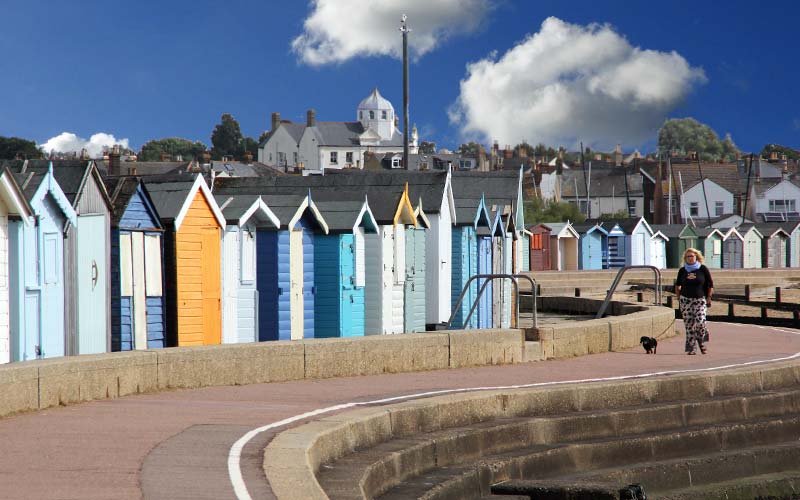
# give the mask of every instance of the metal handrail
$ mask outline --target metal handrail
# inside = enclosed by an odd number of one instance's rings
[[[632,269],[650,269],[654,271],[655,279],[655,296],[654,305],[661,305],[662,295],[662,290],[661,272],[659,268],[651,265],[631,265],[623,267],[619,270],[611,286],[608,291],[605,299],[597,313],[596,319],[602,318],[610,302],[617,287],[621,281],[622,277],[627,270]]]
[[[481,297],[488,284],[492,281],[499,279],[510,279],[514,288],[515,304],[514,313],[517,326],[519,328],[519,285],[517,279],[522,278],[527,279],[531,285],[533,300],[533,328],[537,327],[538,323],[537,306],[536,302],[537,296],[536,283],[534,279],[527,275],[521,274],[479,274],[470,277],[464,286],[456,304],[447,323],[446,328],[449,329],[456,314],[462,305],[464,297],[467,292],[472,281],[479,279],[485,280],[481,286],[464,323],[464,329],[469,329],[469,322],[477,307]]]

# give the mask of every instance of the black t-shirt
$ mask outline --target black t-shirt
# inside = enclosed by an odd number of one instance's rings
[[[680,295],[689,298],[699,298],[706,297],[709,289],[714,287],[710,272],[706,266],[702,265],[697,271],[691,272],[687,272],[685,267],[681,267],[674,285],[681,287]]]

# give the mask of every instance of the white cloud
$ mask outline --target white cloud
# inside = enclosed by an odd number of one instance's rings
[[[96,158],[102,156],[103,151],[117,144],[125,148],[129,148],[129,139],[116,139],[113,135],[105,133],[97,133],[93,135],[87,140],[69,132],[64,132],[44,142],[40,147],[47,155],[51,152],[62,153],[80,153],[82,149],[86,149],[91,158]]]
[[[410,50],[416,58],[432,50],[442,41],[453,35],[474,32],[491,7],[493,0],[313,0],[309,17],[304,21],[304,32],[292,41],[292,48],[302,61],[311,65],[340,63],[357,56],[402,56],[401,36],[398,30],[402,13],[408,15],[408,23],[413,31],[409,37]]]
[[[459,98],[450,109],[450,119],[467,136],[513,145],[525,140],[531,143],[542,142],[549,145],[574,147],[581,139],[585,145],[608,148],[619,142],[629,145],[638,145],[650,139],[668,114],[683,100],[693,87],[706,81],[704,70],[692,66],[676,52],[661,52],[634,47],[608,25],[577,26],[552,17],[543,22],[539,32],[530,35],[499,58],[494,54],[467,66],[467,76],[461,81]]]

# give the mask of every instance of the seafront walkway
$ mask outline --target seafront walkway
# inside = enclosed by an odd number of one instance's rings
[[[0,498],[64,499],[155,498],[235,498],[229,455],[232,445],[251,430],[309,412],[351,402],[375,401],[397,396],[426,397],[432,391],[539,384],[571,383],[617,377],[660,376],[785,359],[800,352],[800,330],[719,323],[712,324],[708,355],[685,356],[682,335],[661,341],[657,355],[646,355],[641,348],[571,358],[512,365],[224,387],[214,387],[139,395],[42,410],[0,419]],[[254,435],[243,448],[239,465],[243,482],[252,498],[274,498],[263,471],[263,450],[275,434],[288,427],[283,425]],[[291,427],[315,418],[290,423]]]

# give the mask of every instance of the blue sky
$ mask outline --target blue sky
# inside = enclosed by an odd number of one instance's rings
[[[66,131],[85,139],[99,132],[127,139],[134,149],[150,139],[176,136],[210,143],[210,133],[223,112],[234,114],[246,135],[256,136],[269,127],[270,113],[278,110],[284,119],[303,121],[307,108],[314,108],[320,121],[354,121],[356,104],[376,86],[402,112],[401,62],[393,55],[400,49],[399,12],[408,11],[415,56],[411,66],[411,120],[420,128],[421,138],[451,149],[467,139],[515,143],[522,139],[572,147],[578,141],[606,148],[620,141],[626,150],[652,148],[657,127],[665,118],[691,116],[712,126],[721,136],[728,132],[743,151],[758,150],[769,141],[800,147],[800,102],[797,97],[800,6],[793,2],[629,2],[619,1],[405,0],[231,1],[225,2],[170,0],[52,2],[39,0],[3,0],[0,36],[0,135],[25,137],[41,143]]]

